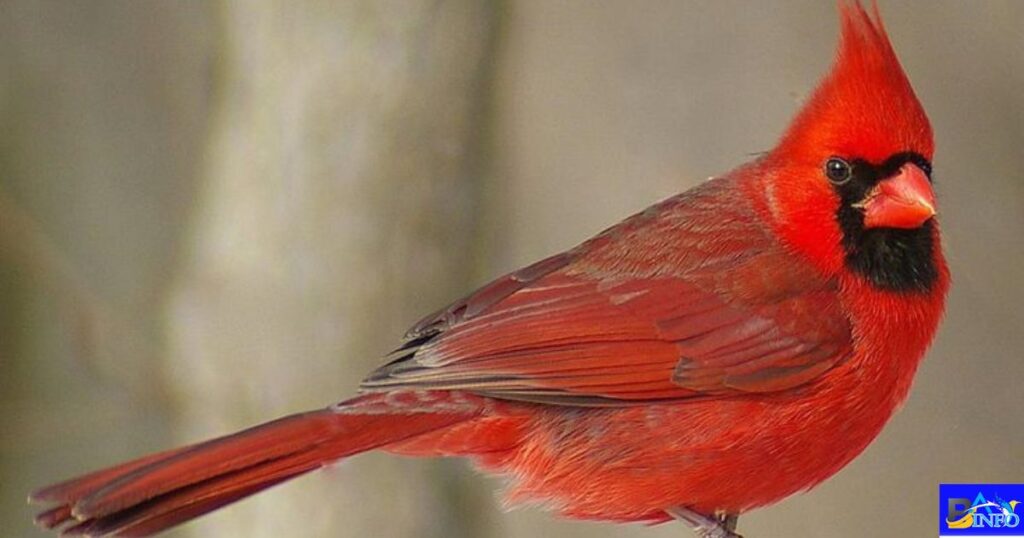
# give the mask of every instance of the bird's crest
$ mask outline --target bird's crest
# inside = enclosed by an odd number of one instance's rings
[[[812,157],[808,152],[826,149],[840,155],[854,155],[873,161],[883,160],[894,153],[914,151],[930,159],[933,152],[933,141],[930,123],[909,82],[891,45],[876,4],[870,15],[858,1],[839,0],[841,36],[833,66],[793,122],[780,143],[779,149],[794,157],[804,155]]]

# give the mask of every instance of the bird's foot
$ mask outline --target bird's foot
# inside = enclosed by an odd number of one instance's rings
[[[691,526],[698,538],[742,538],[742,536],[734,532],[738,521],[738,515],[722,513],[713,516],[708,516],[684,507],[677,507],[665,511],[672,517]]]

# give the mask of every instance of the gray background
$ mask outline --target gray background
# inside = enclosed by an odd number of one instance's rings
[[[542,1],[160,2],[3,0],[0,14],[0,535],[36,537],[23,496],[32,486],[169,445],[217,434],[345,397],[414,320],[489,278],[575,244],[620,218],[769,149],[831,60],[837,30],[834,2],[653,1],[632,2]],[[904,409],[865,454],[821,487],[740,519],[747,536],[934,536],[938,482],[1024,482],[1024,422],[1021,411],[1024,197],[1024,1],[923,1],[883,2],[887,28],[937,133],[936,180],[946,251],[955,277],[946,320]],[[179,536],[528,536],[649,537],[686,536],[686,529],[565,522],[531,509],[503,513],[494,493],[501,481],[477,477],[462,463],[411,460],[370,454],[282,487],[186,527]]]

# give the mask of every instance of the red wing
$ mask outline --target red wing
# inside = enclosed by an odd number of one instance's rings
[[[764,231],[740,190],[726,179],[713,181],[634,216],[573,250],[547,259],[499,279],[413,326],[404,345],[389,356],[392,361],[370,374],[361,387],[373,391],[407,388],[463,389],[495,397],[571,405],[615,405],[713,395],[778,391],[808,382],[847,356],[850,351],[850,329],[831,284],[794,258]]]
[[[414,345],[397,351],[398,358],[375,372],[363,384],[364,389],[419,388],[463,389],[495,397],[577,405],[604,405],[692,397],[697,395],[780,390],[808,382],[840,360],[849,348],[849,329],[829,290],[817,290],[778,298],[756,306],[731,304],[722,297],[682,278],[651,278],[623,281],[594,280],[555,272],[517,289],[488,307],[434,335],[412,333]],[[474,304],[474,295],[467,300],[458,304]],[[484,287],[484,296],[495,293]]]

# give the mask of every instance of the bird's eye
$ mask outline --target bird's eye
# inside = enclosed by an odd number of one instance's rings
[[[832,184],[840,185],[849,181],[852,177],[852,166],[846,161],[837,157],[832,157],[825,163],[825,174]]]
[[[922,160],[918,164],[921,169],[926,175],[930,181],[932,173],[932,167],[930,163],[926,160]]]

